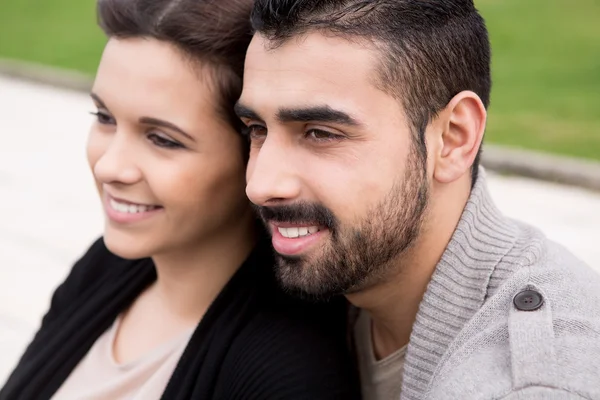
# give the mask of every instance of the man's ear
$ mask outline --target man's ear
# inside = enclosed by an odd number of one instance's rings
[[[480,147],[485,130],[487,115],[486,109],[478,95],[471,91],[463,91],[456,95],[439,115],[442,119],[441,124],[441,148],[436,157],[433,175],[434,179],[442,183],[450,183],[462,177],[465,173],[470,171]]]

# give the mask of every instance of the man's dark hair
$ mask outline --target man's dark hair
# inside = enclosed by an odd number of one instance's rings
[[[249,19],[253,0],[98,0],[97,7],[98,23],[108,37],[125,38],[152,38],[172,44],[189,60],[209,67],[214,79],[215,91],[220,98],[219,110],[234,128],[241,129],[241,123],[233,111],[233,107],[241,93],[244,61],[247,48],[252,38],[252,30]]]
[[[455,95],[464,90],[471,90],[479,96],[487,109],[489,102],[491,85],[490,68],[490,46],[485,23],[471,0],[256,0],[251,19],[254,30],[269,40],[273,47],[278,47],[292,37],[316,31],[351,39],[366,39],[379,49],[382,56],[376,79],[377,86],[401,101],[413,130],[416,134],[420,151],[426,154],[424,132],[427,125],[448,103]],[[480,155],[478,154],[472,169],[473,183],[476,179]]]

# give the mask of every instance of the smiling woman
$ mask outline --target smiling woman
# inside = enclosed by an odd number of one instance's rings
[[[109,249],[126,258],[138,258],[151,255],[156,264],[172,264],[173,250],[177,259],[189,252],[188,260],[197,260],[200,254],[214,253],[218,248],[237,248],[244,254],[245,238],[253,228],[253,218],[244,195],[244,148],[242,138],[234,127],[219,112],[220,104],[213,91],[210,64],[199,59],[191,66],[171,43],[155,40],[113,37],[107,43],[92,90],[98,117],[90,132],[88,144],[88,158],[106,209],[107,219],[104,240]],[[152,206],[143,213],[138,206]],[[199,76],[198,71],[206,71]]]
[[[252,0],[139,0],[135,1],[99,0],[99,22],[108,37],[91,94],[96,108],[87,146],[87,156],[106,215],[104,235],[82,257],[56,292],[40,329],[0,394],[0,399],[79,398],[118,399],[352,399],[358,396],[354,371],[346,346],[346,303],[339,298],[321,306],[292,298],[277,286],[270,247],[245,195],[245,175],[248,146],[232,107],[240,93],[245,52],[251,38],[249,16]]]

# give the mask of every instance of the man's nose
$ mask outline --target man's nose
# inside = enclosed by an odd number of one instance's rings
[[[251,151],[250,159],[248,164],[246,193],[250,200],[257,205],[267,205],[271,203],[285,202],[299,197],[301,190],[300,178],[298,172],[298,165],[295,165],[296,156],[291,144],[286,143],[284,139],[273,136],[269,136],[262,145],[260,149]]]

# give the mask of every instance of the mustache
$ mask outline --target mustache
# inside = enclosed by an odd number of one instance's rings
[[[265,223],[271,222],[290,223],[294,224],[309,223],[326,227],[333,232],[338,225],[337,219],[331,210],[320,204],[315,203],[301,202],[295,204],[275,206],[261,206],[253,205],[256,211]]]

